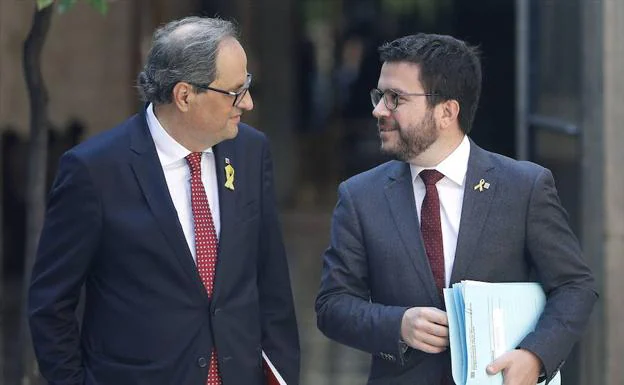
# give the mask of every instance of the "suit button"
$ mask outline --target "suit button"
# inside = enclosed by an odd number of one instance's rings
[[[208,364],[206,358],[202,356],[203,357],[199,357],[197,361],[197,365],[202,368],[208,367],[207,366]]]
[[[216,316],[220,311],[221,313],[221,309],[220,308],[216,308],[215,310],[214,308],[213,315]]]

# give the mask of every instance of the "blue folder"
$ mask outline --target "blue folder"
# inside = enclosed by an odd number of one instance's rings
[[[506,352],[515,349],[525,336],[533,330],[544,308],[546,300],[542,287],[538,283],[530,282],[506,283],[492,283],[473,281],[463,281],[443,290],[449,324],[450,349],[453,379],[457,385],[503,385],[503,374],[489,375],[485,372],[487,365]],[[558,372],[548,385],[558,385],[562,383]]]

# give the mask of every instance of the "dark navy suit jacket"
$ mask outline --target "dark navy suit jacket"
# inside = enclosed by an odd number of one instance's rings
[[[246,125],[240,123],[238,137],[214,145],[221,216],[221,231],[213,297],[209,299],[202,284],[178,219],[143,112],[118,126],[81,144],[64,154],[49,199],[45,222],[32,275],[28,308],[34,345],[42,374],[53,385],[201,385],[205,384],[211,351],[216,346],[224,385],[264,385],[261,362],[261,349],[266,352],[289,385],[297,384],[299,375],[299,344],[287,264],[274,198],[271,156],[265,135]],[[224,188],[225,157],[229,159],[235,170],[234,191]],[[80,328],[75,312],[83,284],[86,292],[84,314]]]
[[[448,352],[432,354],[410,349],[403,355],[399,342],[402,316],[406,309],[415,306],[445,308],[437,291],[421,237],[409,165],[403,162],[391,161],[348,180],[340,185],[338,202],[334,212],[330,246],[325,253],[322,280],[316,303],[319,329],[329,337],[344,344],[369,352],[373,355],[369,384],[414,385],[439,385],[442,376],[450,377],[450,360]],[[539,280],[547,295],[547,304],[535,331],[526,336],[519,346],[533,352],[540,358],[549,379],[555,374],[584,330],[596,297],[593,277],[583,258],[577,240],[567,224],[567,216],[560,204],[551,172],[531,162],[520,162],[483,150],[471,142],[461,218],[451,284],[463,280],[506,282]],[[474,188],[483,179],[489,183],[489,188],[482,191]]]

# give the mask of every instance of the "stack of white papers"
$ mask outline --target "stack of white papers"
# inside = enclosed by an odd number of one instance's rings
[[[457,385],[503,385],[503,374],[488,375],[485,367],[506,352],[515,349],[525,336],[533,330],[543,310],[546,301],[542,286],[532,282],[510,283],[490,283],[474,281],[463,281],[443,290],[449,324],[450,349],[453,379]],[[558,372],[548,385],[561,385],[560,376]]]

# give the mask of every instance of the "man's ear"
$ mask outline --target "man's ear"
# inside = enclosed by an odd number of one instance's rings
[[[190,103],[195,95],[193,88],[189,83],[183,82],[178,82],[174,87],[172,91],[172,103],[182,112],[187,112],[189,108]]]
[[[460,111],[460,107],[458,101],[451,99],[438,104],[439,112],[439,119],[441,127],[445,128],[453,124],[458,124],[458,116]]]

